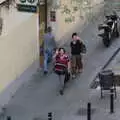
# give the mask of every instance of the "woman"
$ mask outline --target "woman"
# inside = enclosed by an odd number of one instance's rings
[[[68,55],[67,56],[66,52],[64,48],[59,48],[58,50],[57,48],[55,55],[53,56],[54,60],[54,65],[55,63],[54,68],[54,70],[57,75],[59,75],[60,87],[60,94],[63,94],[63,91],[66,83],[69,79],[70,77],[70,73],[69,75],[70,71],[70,61]],[[64,76],[64,79],[61,79],[62,76]]]

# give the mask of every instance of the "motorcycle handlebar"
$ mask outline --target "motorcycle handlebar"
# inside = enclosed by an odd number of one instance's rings
[[[120,17],[117,15],[109,15],[105,16],[106,18],[107,19],[115,20],[120,19]]]

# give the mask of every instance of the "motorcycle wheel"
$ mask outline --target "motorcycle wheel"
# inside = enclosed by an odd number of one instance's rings
[[[117,39],[119,36],[119,32],[118,31],[117,24],[114,31],[114,35]]]
[[[119,36],[119,33],[117,29],[115,35],[118,39]]]
[[[111,34],[110,33],[105,37],[103,39],[103,43],[105,47],[109,47],[111,43]]]

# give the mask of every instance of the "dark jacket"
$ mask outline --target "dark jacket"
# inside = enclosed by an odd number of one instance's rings
[[[70,44],[71,48],[71,54],[74,55],[80,55],[82,48],[82,42],[79,40],[75,41],[77,43],[74,44],[72,40]]]

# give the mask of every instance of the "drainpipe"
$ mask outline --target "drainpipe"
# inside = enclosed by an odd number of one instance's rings
[[[39,9],[38,13],[38,17],[39,27],[40,27],[40,0],[38,0],[38,11]],[[39,29],[40,29],[41,28],[39,28]]]
[[[47,15],[48,15],[47,12],[48,11],[47,0],[45,0],[45,32],[47,29],[47,18],[48,20]]]
[[[38,5],[37,3],[38,7],[38,23],[39,29],[38,27],[39,31],[38,29],[39,34],[38,32],[39,36],[39,40],[40,38],[40,0],[38,0]]]

